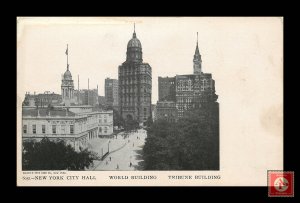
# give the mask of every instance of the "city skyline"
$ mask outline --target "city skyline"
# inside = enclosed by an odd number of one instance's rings
[[[75,89],[78,89],[78,84],[77,77],[80,76],[80,89],[87,89],[88,78],[90,81],[90,89],[95,88],[99,85],[99,95],[104,95],[104,82],[106,77],[118,79],[118,65],[125,60],[126,45],[133,31],[133,23],[136,22],[136,31],[143,45],[143,53],[150,56],[144,61],[153,64],[153,88],[152,103],[156,103],[158,96],[158,76],[165,76],[179,74],[187,74],[193,72],[193,56],[196,45],[197,38],[196,37],[197,29],[193,29],[189,32],[181,32],[186,36],[178,39],[174,39],[176,33],[168,37],[165,33],[162,39],[157,38],[156,46],[149,37],[153,34],[147,34],[147,32],[152,31],[155,24],[155,20],[145,19],[145,24],[138,18],[133,18],[130,22],[125,23],[117,19],[114,19],[118,26],[113,25],[103,25],[103,23],[95,24],[90,28],[79,35],[73,31],[78,29],[78,25],[71,25],[70,28],[57,28],[61,34],[61,39],[53,33],[53,29],[60,25],[54,25],[46,28],[42,27],[26,32],[25,36],[29,41],[34,40],[35,42],[31,48],[26,45],[26,49],[30,49],[31,56],[26,59],[29,63],[27,67],[29,73],[34,73],[30,70],[42,69],[40,67],[44,67],[41,74],[51,71],[47,76],[47,80],[41,81],[41,78],[33,78],[25,73],[25,77],[30,79],[31,82],[25,90],[25,92],[35,93],[42,93],[46,91],[54,92],[60,94],[60,87],[59,85],[61,76],[66,70],[66,63],[65,47],[69,43],[69,67],[73,77]],[[89,38],[89,36],[94,36],[93,40],[97,34],[99,38],[98,42],[99,48],[92,46],[88,47],[85,39],[81,45],[72,38]],[[170,39],[181,40],[180,45],[186,46],[178,46],[173,50],[165,51],[169,48],[166,43],[170,43]],[[206,71],[206,54],[202,53],[201,43],[205,39],[199,31],[199,44],[200,52],[203,58],[204,72]],[[120,54],[114,54],[106,55],[102,48],[106,46],[105,50],[112,50]],[[57,44],[54,49],[50,44],[52,40],[56,43],[64,40],[65,43]],[[156,60],[153,56],[158,56],[154,52],[163,52]],[[172,67],[169,72],[164,71],[166,67]],[[96,33],[91,34],[92,30],[96,30],[100,30]],[[165,28],[164,27],[153,29],[157,31]],[[120,30],[120,26],[124,28],[121,35]],[[104,29],[98,29],[102,26],[109,28]],[[91,25],[87,24],[82,26],[90,27]],[[46,30],[50,30],[45,37]],[[92,53],[89,57],[86,52]],[[174,63],[174,58],[179,62]],[[79,52],[83,48],[85,52]],[[41,88],[47,85],[47,88]],[[100,57],[92,57],[96,55]],[[101,73],[105,71],[105,75]],[[33,36],[40,36],[37,38]],[[184,22],[178,22],[179,24]],[[39,64],[45,64],[41,66]]]

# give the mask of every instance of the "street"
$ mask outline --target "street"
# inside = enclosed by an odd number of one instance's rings
[[[143,161],[140,155],[145,142],[146,135],[146,130],[140,129],[135,132],[129,133],[127,134],[123,132],[119,133],[115,138],[109,139],[97,138],[91,142],[91,150],[95,151],[101,156],[107,152],[109,146],[109,153],[102,162],[98,160],[94,161],[94,167],[87,170],[109,170],[107,171],[116,170],[124,170],[128,171],[133,170],[141,170],[141,165],[140,167],[139,162]]]

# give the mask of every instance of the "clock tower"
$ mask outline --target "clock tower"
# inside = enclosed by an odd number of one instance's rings
[[[195,52],[193,60],[193,64],[194,74],[201,74],[202,72],[202,61],[201,56],[199,51],[198,42],[198,31],[197,34],[197,43]]]
[[[65,73],[63,74],[62,78],[61,91],[62,99],[65,105],[68,106],[70,105],[71,101],[75,100],[74,99],[74,84],[72,78],[71,72],[69,71],[68,56],[68,44],[67,47],[66,53],[67,57],[67,69]]]

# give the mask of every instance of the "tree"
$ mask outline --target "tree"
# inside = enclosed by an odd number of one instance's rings
[[[148,134],[143,151],[144,165],[145,170],[219,170],[219,145],[218,122],[218,111],[214,110],[213,106],[205,106],[205,108],[194,109],[186,113],[185,116],[176,123],[172,123],[162,120],[155,121],[152,126],[148,130]]]
[[[83,170],[93,164],[93,160],[97,158],[95,153],[91,152],[86,149],[79,152],[76,152],[70,145],[66,145],[64,141],[59,141],[55,142],[51,141],[47,138],[43,138],[40,142],[31,141],[23,143],[22,162],[22,169],[25,170]]]
[[[148,128],[152,126],[153,124],[153,120],[151,116],[149,116],[146,122],[146,125]]]
[[[125,120],[124,125],[124,130],[128,132],[131,131],[133,131],[139,128],[139,124],[138,121],[137,121],[133,119],[129,118]]]

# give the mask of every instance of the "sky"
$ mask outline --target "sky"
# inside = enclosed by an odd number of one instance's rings
[[[66,57],[65,52],[67,43],[69,47],[69,63],[76,90],[78,86],[78,74],[80,78],[80,90],[88,87],[88,77],[90,82],[90,89],[99,86],[99,95],[104,95],[104,80],[108,77],[118,79],[118,68],[126,59],[126,49],[128,41],[132,38],[133,25],[135,21],[137,37],[142,43],[143,61],[149,63],[152,68],[152,102],[156,103],[158,96],[158,76],[174,76],[178,74],[189,74],[193,72],[193,57],[196,45],[196,33],[199,33],[198,41],[202,62],[203,72],[212,73],[216,83],[216,92],[223,83],[219,80],[232,70],[238,68],[240,72],[245,66],[256,63],[248,60],[252,57],[247,52],[259,43],[259,35],[264,38],[268,37],[269,27],[263,27],[268,19],[259,20],[254,18],[156,18],[27,18],[19,20],[18,33],[18,54],[23,55],[17,58],[22,64],[22,68],[25,84],[20,92],[42,93],[46,91],[56,92],[60,94],[61,76],[66,70]],[[242,64],[235,64],[237,57],[245,57]],[[229,67],[234,64],[238,67]],[[279,22],[271,22],[275,24]]]
[[[215,27],[220,25],[220,20],[216,19],[172,18],[75,18],[24,18],[18,27],[18,55],[21,51],[21,58],[24,74],[25,85],[23,91],[34,92],[41,93],[45,91],[60,93],[61,75],[66,71],[66,57],[65,53],[66,45],[69,44],[69,63],[76,90],[78,87],[77,77],[80,76],[80,89],[87,88],[89,77],[90,81],[90,88],[95,88],[99,84],[99,95],[104,95],[104,81],[106,77],[114,78],[118,78],[118,66],[122,64],[126,58],[126,49],[128,41],[132,38],[133,28],[133,23],[136,22],[136,31],[138,39],[141,41],[143,50],[143,61],[149,63],[153,70],[152,75],[153,90],[152,95],[152,101],[156,102],[158,97],[158,76],[174,76],[177,74],[189,74],[193,72],[193,57],[196,45],[196,33],[199,32],[199,46],[202,57],[203,65],[202,63],[203,71],[211,73],[217,79],[218,75],[218,71],[222,69],[222,65],[220,60],[224,60],[220,49],[230,36],[226,36],[226,32],[220,35],[219,29],[225,29],[220,26],[216,31]]]
[[[188,17],[137,17],[115,18],[88,17],[84,18],[18,18],[17,23],[17,105],[20,106],[26,91],[40,93],[47,91],[60,93],[61,76],[66,70],[66,57],[65,52],[67,44],[69,45],[69,63],[75,86],[77,90],[77,76],[80,75],[80,90],[88,87],[88,77],[90,82],[90,88],[96,88],[99,84],[99,95],[104,95],[104,82],[107,77],[118,79],[118,68],[126,59],[126,49],[128,41],[132,38],[133,26],[135,21],[137,38],[141,41],[143,54],[143,61],[149,63],[152,68],[152,102],[156,103],[158,96],[158,76],[171,76],[193,73],[193,57],[196,46],[196,33],[198,32],[199,49],[202,57],[202,70],[206,73],[212,73],[220,107],[221,155],[221,167],[236,176],[241,173],[240,181],[247,180],[254,184],[265,185],[265,169],[278,169],[282,166],[283,104],[283,18],[277,17]],[[253,173],[254,169],[260,173]]]

